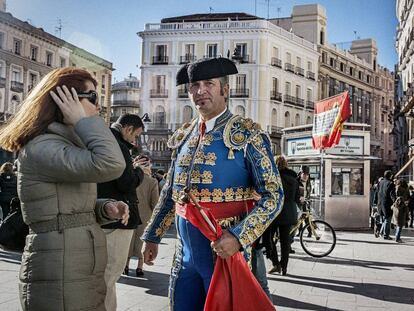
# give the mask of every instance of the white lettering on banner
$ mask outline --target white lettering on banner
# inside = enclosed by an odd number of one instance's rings
[[[340,140],[338,145],[332,148],[326,149],[326,154],[347,155],[364,155],[364,137],[346,136],[342,136]],[[312,144],[312,137],[303,137],[301,138],[291,139],[287,139],[287,156],[293,156],[306,155],[319,154],[319,150],[313,149]]]
[[[338,115],[340,110],[337,104],[335,107],[330,110],[321,113],[315,114],[314,119],[314,124],[312,134],[314,136],[322,136],[329,135],[330,132],[332,128],[336,118]]]

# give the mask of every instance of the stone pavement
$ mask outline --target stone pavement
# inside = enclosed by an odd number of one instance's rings
[[[414,230],[403,229],[403,244],[377,239],[370,232],[337,232],[338,241],[336,247],[330,256],[319,259],[310,257],[302,251],[298,242],[293,245],[297,253],[291,256],[288,269],[288,276],[268,275],[270,288],[278,311],[291,310],[397,310],[414,310]],[[147,311],[168,310],[167,292],[169,271],[174,247],[174,233],[172,230],[163,241],[155,267],[146,267],[144,278],[122,277],[117,285],[118,295],[118,310],[138,310]],[[20,255],[13,253],[8,253],[0,250],[0,311],[20,310],[17,289],[17,285]],[[136,261],[133,259],[131,269],[136,267]]]

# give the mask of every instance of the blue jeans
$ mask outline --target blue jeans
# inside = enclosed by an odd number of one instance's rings
[[[385,237],[389,237],[390,233],[390,224],[392,216],[387,217],[383,216],[382,217],[382,225],[380,230],[380,234],[384,236]]]
[[[268,297],[272,300],[269,289],[268,284],[266,269],[265,262],[263,254],[263,248],[259,248],[261,249],[253,249],[252,254],[252,271],[257,280]]]
[[[397,226],[396,229],[396,240],[399,240],[401,236],[402,230],[402,226]]]

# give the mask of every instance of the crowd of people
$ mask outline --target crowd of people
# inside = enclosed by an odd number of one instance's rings
[[[200,60],[183,66],[177,73],[177,85],[185,84],[191,100],[200,115],[176,131],[168,141],[168,147],[173,150],[170,171],[153,170],[148,154],[134,154],[133,149],[145,127],[140,116],[124,113],[109,129],[99,114],[100,109],[96,90],[97,82],[86,70],[68,67],[54,70],[47,74],[32,91],[12,119],[0,129],[0,144],[2,148],[18,155],[16,163],[4,163],[0,170],[0,218],[7,218],[11,202],[18,196],[21,204],[21,216],[29,228],[21,263],[19,290],[22,310],[117,310],[116,283],[122,275],[130,275],[130,258],[135,257],[139,260],[134,276],[143,277],[145,264],[154,265],[162,238],[174,222],[177,232],[177,243],[169,284],[169,305],[172,310],[203,310],[207,299],[216,261],[220,258],[226,260],[240,251],[267,299],[271,298],[267,282],[264,254],[273,262],[270,272],[286,275],[295,234],[290,230],[297,222],[299,212],[308,208],[311,191],[309,167],[303,166],[298,174],[289,168],[286,159],[281,156],[274,158],[269,137],[253,120],[232,114],[228,108],[229,87],[228,76],[238,72],[232,60],[220,57]],[[390,240],[390,223],[397,225],[395,241],[399,242],[409,212],[413,215],[412,200],[406,181],[394,181],[388,172],[373,189],[372,201],[381,217],[376,233]],[[215,240],[203,230],[194,213],[199,202],[221,227],[220,235]],[[276,241],[280,242],[280,260],[277,250]]]

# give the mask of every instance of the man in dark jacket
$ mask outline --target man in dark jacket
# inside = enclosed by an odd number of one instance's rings
[[[379,183],[378,190],[378,208],[382,217],[382,226],[380,230],[380,235],[383,235],[384,239],[389,240],[393,239],[389,236],[390,234],[390,224],[392,216],[392,211],[391,207],[395,199],[395,186],[392,180],[392,172],[388,170],[384,172],[384,179]]]
[[[11,199],[18,196],[17,191],[17,178],[13,170],[13,163],[7,162],[1,166],[0,171],[0,202],[2,213],[0,213],[0,220],[5,219],[9,213],[10,207],[10,203]]]
[[[129,205],[130,217],[127,225],[123,225],[120,221],[101,226],[106,234],[108,259],[105,274],[105,280],[107,287],[107,293],[105,301],[105,306],[108,311],[116,310],[116,284],[126,264],[131,240],[134,231],[141,222],[138,211],[136,189],[143,179],[143,172],[136,163],[133,163],[130,152],[144,128],[143,123],[139,116],[131,114],[124,114],[110,127],[113,134],[118,142],[126,163],[126,167],[122,175],[117,179],[104,183],[98,184],[98,198],[110,198],[119,201],[123,201]]]

